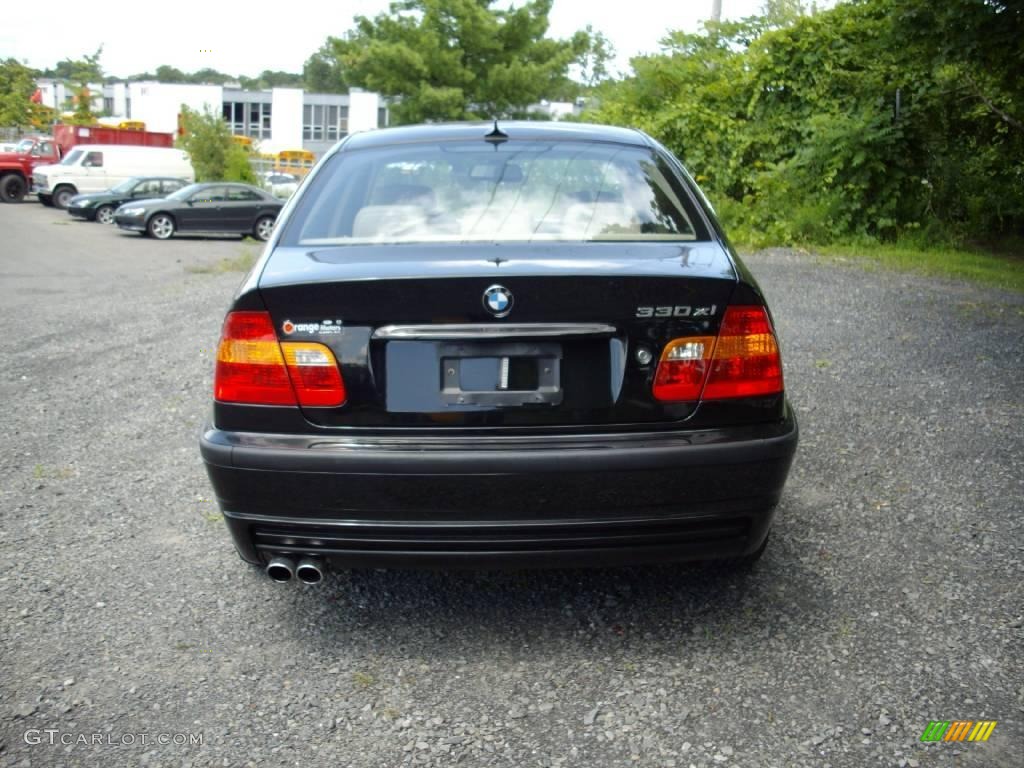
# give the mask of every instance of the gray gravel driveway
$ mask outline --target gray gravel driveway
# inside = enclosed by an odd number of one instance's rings
[[[229,297],[242,276],[231,264],[258,251],[251,240],[200,238],[155,242],[28,203],[0,206],[0,390],[4,424],[0,450],[0,764],[20,766],[480,766],[488,768],[559,766],[1024,766],[1023,470],[1024,297],[824,261],[789,251],[769,251],[748,258],[773,304],[783,342],[788,390],[801,418],[802,442],[767,556],[749,575],[689,567],[490,573],[373,571],[332,574],[320,590],[276,584],[238,560],[212,502],[196,444],[208,408],[213,348]],[[989,742],[924,744],[918,739],[929,720],[998,720]]]

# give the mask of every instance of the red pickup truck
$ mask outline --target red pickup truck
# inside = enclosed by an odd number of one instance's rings
[[[102,126],[82,126],[56,125],[53,137],[41,136],[27,137],[19,141],[15,152],[0,153],[0,199],[4,202],[20,202],[31,187],[33,169],[37,166],[59,163],[61,159],[70,148],[79,144],[116,144],[172,147],[174,139],[174,134],[122,129]]]

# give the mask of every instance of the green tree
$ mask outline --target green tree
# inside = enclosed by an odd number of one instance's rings
[[[265,70],[256,77],[238,76],[221,72],[212,68],[205,68],[189,73],[167,65],[160,65],[154,73],[146,72],[133,75],[126,79],[130,81],[153,80],[170,83],[211,84],[222,85],[237,81],[244,89],[263,89],[277,87],[303,87],[303,74]]]
[[[155,73],[155,79],[160,82],[169,83],[184,83],[188,82],[188,76],[181,70],[171,66],[165,65],[161,65],[156,68]]]
[[[581,83],[589,88],[593,88],[610,77],[608,65],[615,57],[615,51],[614,47],[605,35],[599,31],[594,31],[591,25],[587,25],[585,31],[589,39],[590,43],[587,49],[579,59],[576,64],[578,71],[578,78]]]
[[[302,74],[279,71],[264,70],[258,77],[260,87],[265,88],[284,87],[295,88],[299,88],[303,87],[304,78]]]
[[[39,73],[41,78],[60,80],[67,80],[71,78],[75,63],[72,59],[62,59],[52,68],[43,70]]]
[[[196,84],[212,84],[223,85],[228,82],[237,80],[234,76],[223,73],[211,68],[204,68],[184,76],[185,82]]]
[[[581,30],[565,41],[546,37],[552,0],[532,0],[512,9],[494,8],[495,0],[398,0],[390,5],[390,11],[372,19],[358,15],[355,29],[342,38],[330,38],[318,54],[326,61],[333,59],[349,85],[363,87],[396,99],[391,112],[395,123],[483,118],[519,113],[527,106],[564,89],[571,65],[581,63],[592,47],[592,36]]]
[[[36,88],[34,71],[12,57],[0,62],[0,126],[24,127],[32,124],[33,112],[31,98]]]
[[[71,61],[69,83],[73,94],[70,101],[74,113],[68,120],[71,124],[82,125],[90,125],[96,122],[98,115],[93,109],[92,104],[93,95],[90,88],[90,83],[102,83],[102,69],[99,62],[102,52],[102,45],[92,55],[87,54],[81,59]]]
[[[249,164],[245,150],[233,141],[229,126],[219,115],[210,110],[199,112],[182,105],[181,110],[184,132],[177,140],[177,145],[188,153],[195,172],[196,181],[237,181],[254,183],[256,178]]]
[[[986,235],[1011,232],[1024,235],[1024,77],[1024,4],[1018,0],[948,0],[934,4],[916,0],[902,0],[893,19],[893,32],[906,54],[919,62],[921,75],[908,83],[903,93],[908,121],[917,118],[922,127],[917,136],[924,154],[921,173],[926,193],[925,207],[929,215],[952,224],[967,237],[987,239]]]
[[[338,57],[335,52],[334,48],[337,38],[330,37],[304,64],[303,73],[304,86],[308,92],[331,93],[346,93],[349,88]]]

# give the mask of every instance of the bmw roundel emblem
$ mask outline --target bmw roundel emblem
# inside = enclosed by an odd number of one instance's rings
[[[505,317],[510,313],[514,301],[512,293],[507,289],[500,285],[493,285],[486,289],[483,295],[483,301],[484,307],[496,317]]]

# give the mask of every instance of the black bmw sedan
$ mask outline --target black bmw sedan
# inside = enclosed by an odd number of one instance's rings
[[[70,199],[67,209],[70,216],[111,225],[114,221],[114,212],[121,205],[132,200],[141,199],[163,198],[185,187],[189,182],[183,179],[156,177],[133,177],[110,189],[99,193],[76,195]]]
[[[319,582],[327,567],[563,566],[703,559],[750,563],[762,554],[797,444],[797,422],[784,390],[779,344],[770,312],[755,279],[729,246],[706,200],[684,168],[664,147],[638,131],[600,126],[511,122],[498,125],[436,125],[388,129],[349,136],[314,168],[231,304],[224,322],[216,362],[212,420],[201,435],[201,454],[240,557],[281,581]]]
[[[260,240],[267,240],[273,230],[277,216],[283,206],[282,202],[259,188],[239,183],[212,182],[188,185],[164,198],[133,201],[120,206],[114,213],[114,220],[119,228],[140,232],[161,240],[170,238],[176,233],[233,233],[248,234]]]

